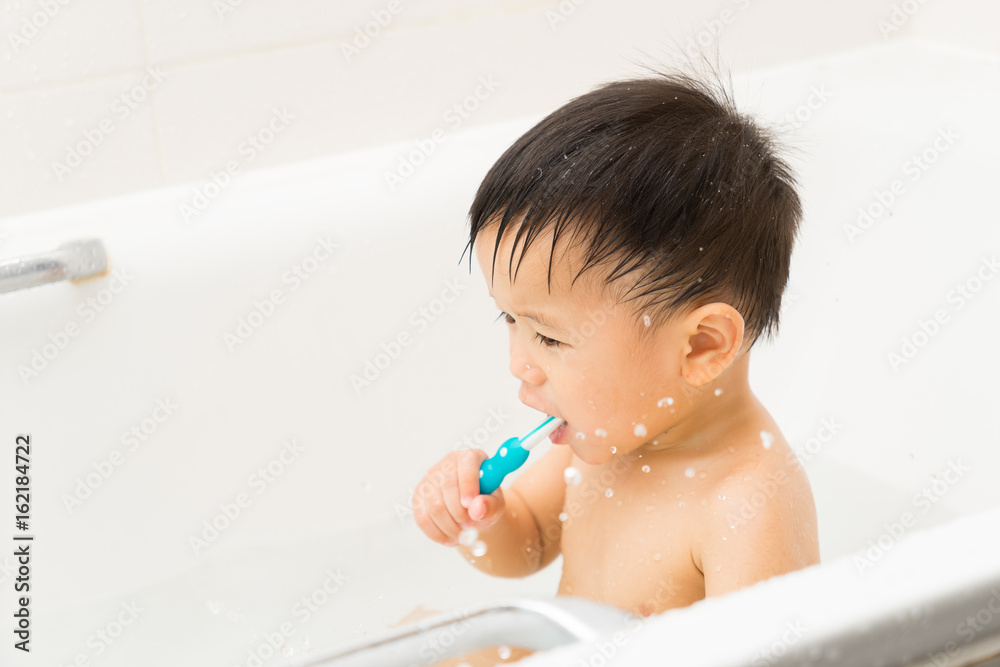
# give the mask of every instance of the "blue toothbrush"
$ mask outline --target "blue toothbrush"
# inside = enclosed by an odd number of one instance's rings
[[[495,455],[482,463],[480,470],[480,494],[488,495],[499,488],[505,476],[521,467],[528,457],[529,451],[546,438],[560,426],[567,423],[560,418],[550,416],[545,421],[522,438],[513,437],[504,442]]]

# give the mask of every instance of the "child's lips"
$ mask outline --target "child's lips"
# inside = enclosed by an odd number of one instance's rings
[[[550,434],[550,441],[554,444],[564,444],[564,440],[568,430],[568,422],[563,421],[565,422]]]

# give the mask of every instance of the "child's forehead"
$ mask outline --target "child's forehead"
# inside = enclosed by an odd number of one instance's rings
[[[533,239],[526,249],[523,234],[514,248],[516,231],[508,228],[505,232],[500,245],[495,252],[496,226],[481,230],[476,240],[476,251],[479,262],[491,290],[502,289],[510,291],[540,293],[550,299],[582,301],[589,301],[603,296],[605,290],[596,266],[580,273],[584,266],[584,250],[579,243],[573,243],[563,236],[559,237],[553,249],[553,232],[547,229]]]

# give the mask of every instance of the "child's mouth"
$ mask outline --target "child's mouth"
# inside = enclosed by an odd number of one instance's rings
[[[564,422],[564,423],[551,433],[549,437],[550,441],[554,444],[565,444],[563,440],[567,432],[568,423]]]

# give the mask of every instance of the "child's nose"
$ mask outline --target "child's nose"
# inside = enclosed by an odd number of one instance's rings
[[[540,385],[545,382],[545,374],[529,352],[512,339],[510,350],[510,370],[513,376],[528,384],[535,385]]]

